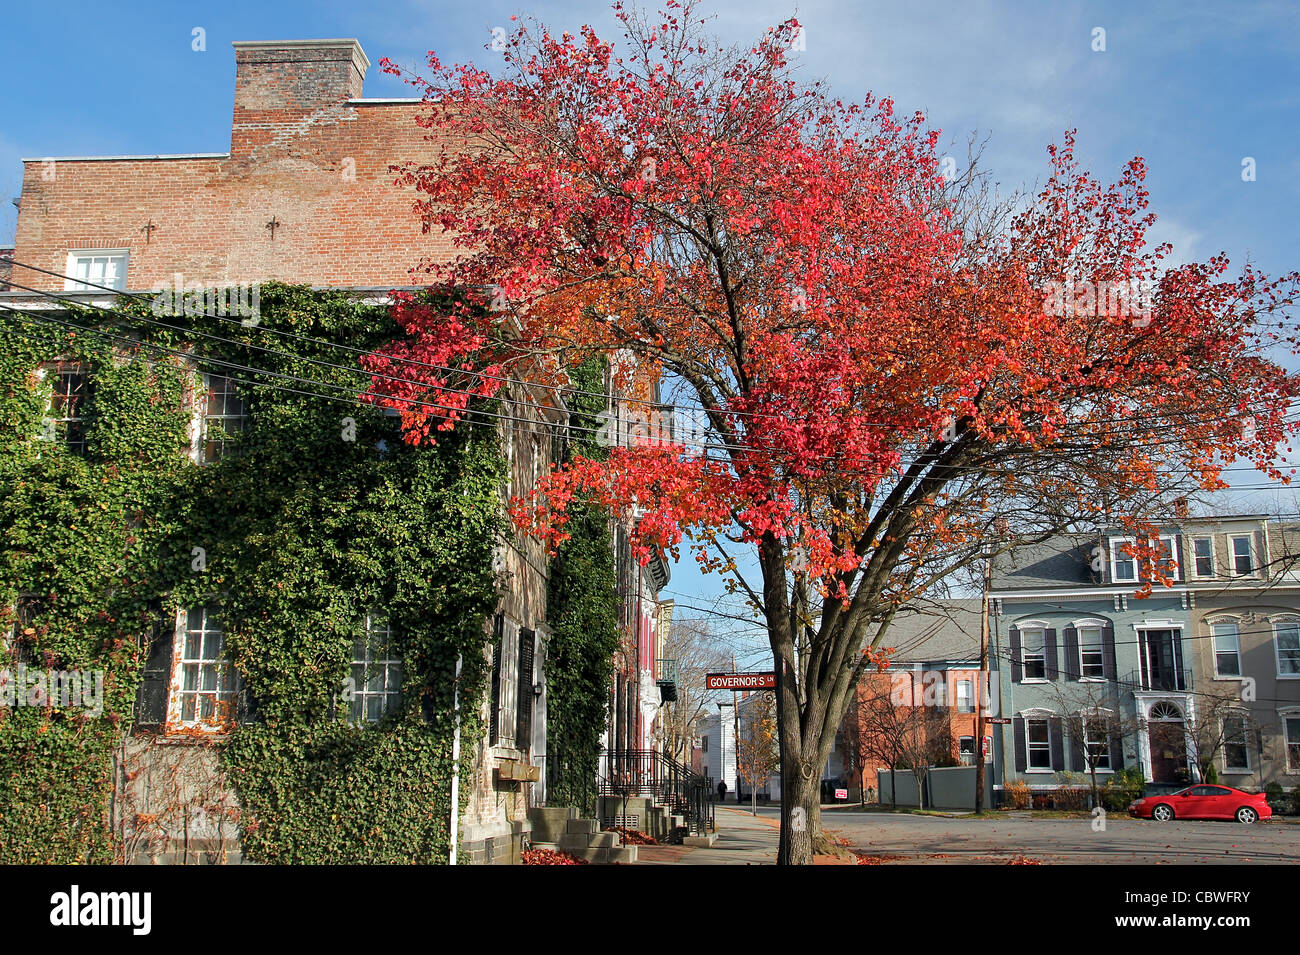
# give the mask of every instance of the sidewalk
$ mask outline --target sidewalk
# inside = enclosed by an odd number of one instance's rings
[[[719,806],[714,810],[717,827],[717,842],[710,848],[693,848],[681,846],[638,846],[637,864],[728,865],[775,865],[780,835],[775,820],[752,816],[748,810]]]

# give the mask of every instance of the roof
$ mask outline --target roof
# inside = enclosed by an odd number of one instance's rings
[[[1075,539],[1062,537],[1039,543],[1022,545],[995,557],[991,590],[1034,590],[1046,588],[1073,588],[1098,585],[1103,577],[1091,570],[1092,550],[1098,543],[1097,537]]]
[[[982,598],[956,598],[901,608],[886,632],[882,645],[896,648],[889,658],[892,664],[946,661],[973,661],[979,658]]]

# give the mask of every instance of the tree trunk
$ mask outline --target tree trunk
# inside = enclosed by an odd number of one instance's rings
[[[820,778],[805,778],[796,765],[791,772],[783,765],[783,814],[787,817],[783,819],[781,845],[777,860],[779,865],[811,865],[813,861],[813,847],[814,825],[819,825]]]

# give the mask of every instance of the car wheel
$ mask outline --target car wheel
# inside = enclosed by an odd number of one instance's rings
[[[1257,811],[1249,807],[1240,807],[1236,813],[1236,819],[1239,823],[1246,824],[1253,824],[1259,819]]]
[[[1172,807],[1166,804],[1158,804],[1152,811],[1152,819],[1162,822],[1171,821],[1175,815]]]

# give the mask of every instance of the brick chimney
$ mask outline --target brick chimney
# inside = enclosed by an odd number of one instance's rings
[[[231,150],[232,158],[246,157],[259,146],[273,141],[298,127],[315,112],[341,108],[348,99],[360,98],[369,61],[356,38],[319,40],[261,41],[235,42],[236,74]]]

